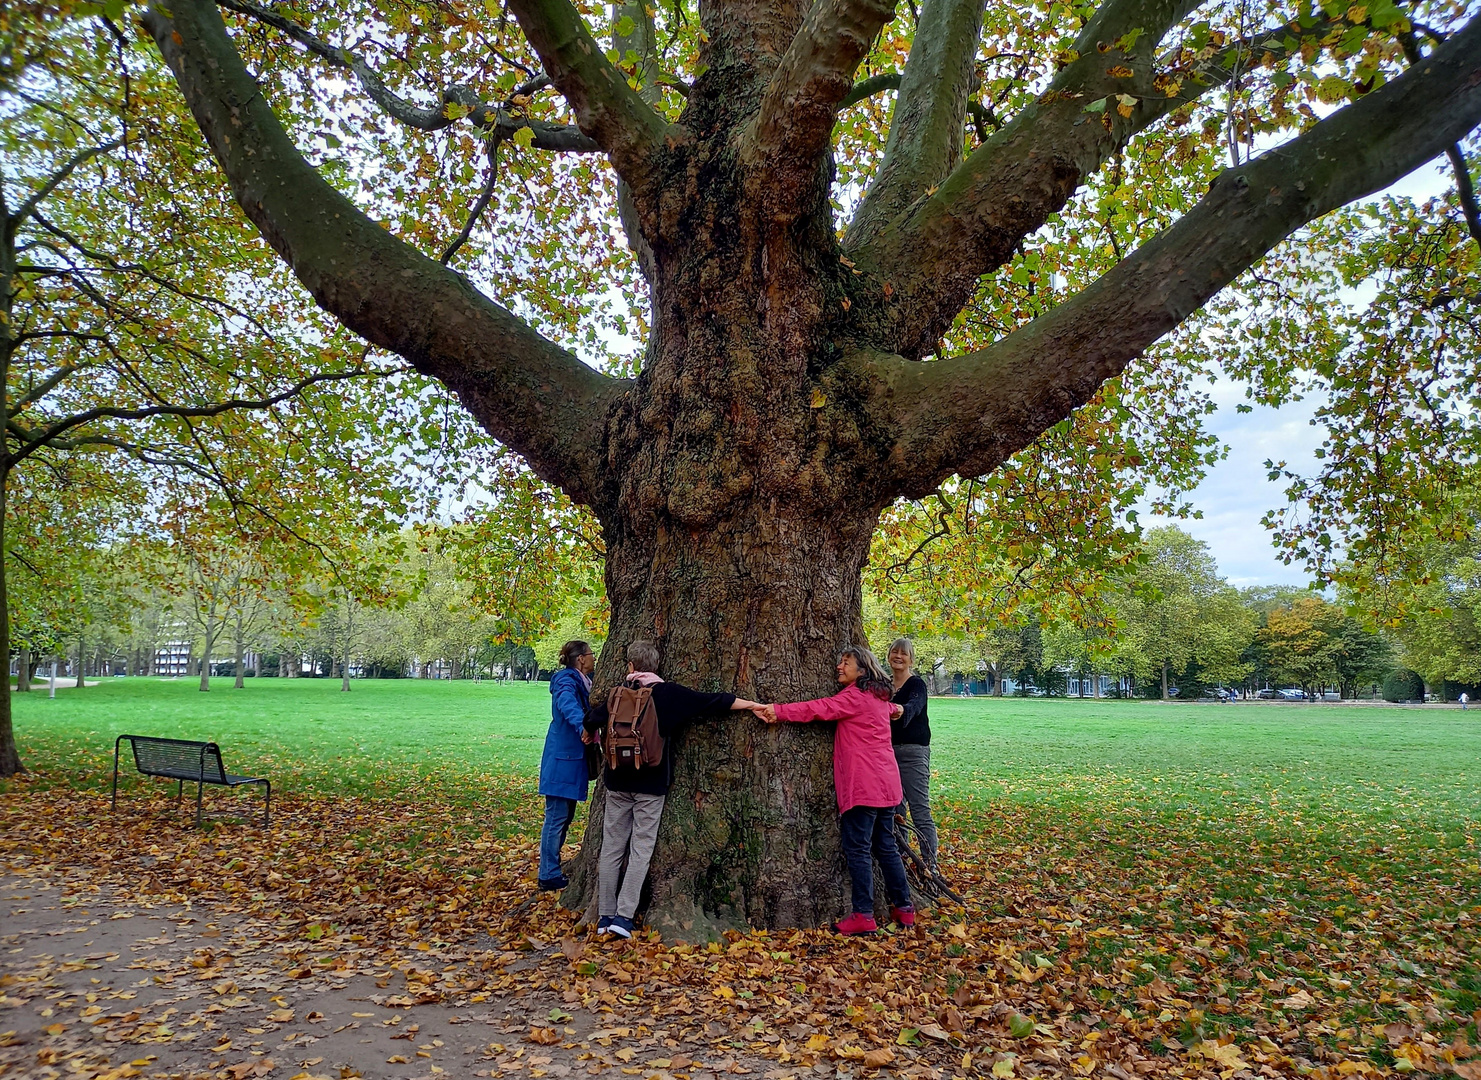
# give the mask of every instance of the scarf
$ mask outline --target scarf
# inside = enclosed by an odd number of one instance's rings
[[[664,681],[658,674],[650,672],[638,671],[629,674],[626,678],[627,681],[635,681],[645,687],[651,687],[656,684]]]

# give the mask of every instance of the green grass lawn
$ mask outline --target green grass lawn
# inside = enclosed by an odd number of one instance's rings
[[[1049,699],[942,698],[931,701],[936,789],[946,801],[974,804],[1000,800],[1082,804],[1090,797],[1138,800],[1174,813],[1189,803],[1236,810],[1259,804],[1322,816],[1357,813],[1377,821],[1407,820],[1456,837],[1472,830],[1481,814],[1481,712],[1330,705],[1238,705]],[[24,761],[53,780],[82,786],[105,781],[115,737],[123,732],[217,740],[234,770],[271,772],[285,790],[373,792],[397,785],[397,776],[445,778],[456,789],[496,774],[533,783],[549,718],[548,685],[396,680],[359,681],[345,694],[336,680],[250,679],[242,691],[220,678],[202,695],[193,679],[132,678],[61,690],[53,701],[42,690],[15,697],[15,723]]]
[[[953,698],[932,700],[934,795],[947,871],[982,918],[1018,948],[1070,950],[1083,922],[1104,927],[1084,948],[1099,980],[1088,992],[1123,1017],[1161,1009],[1134,996],[1154,976],[1205,1004],[1177,1022],[1182,1044],[1236,1029],[1249,1036],[1292,1019],[1273,1008],[1298,983],[1323,996],[1321,1025],[1303,1027],[1312,1047],[1392,1066],[1395,1056],[1372,1026],[1438,1009],[1437,1034],[1480,1039],[1470,1015],[1481,1006],[1481,846],[1481,712],[1366,706]],[[239,692],[224,678],[202,695],[193,680],[128,679],[17,697],[14,717],[21,753],[33,776],[0,788],[44,801],[47,787],[107,789],[115,735],[123,732],[216,740],[233,770],[272,776],[276,792],[396,796],[396,819],[377,832],[375,804],[361,804],[357,826],[391,863],[476,874],[488,834],[534,836],[539,824],[534,784],[550,707],[547,685],[409,681],[358,681],[347,695],[331,680],[252,680]]]

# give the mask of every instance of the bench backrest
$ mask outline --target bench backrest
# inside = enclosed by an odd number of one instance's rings
[[[213,743],[151,737],[129,736],[137,768],[143,773],[183,780],[225,783],[225,774],[219,747]]]

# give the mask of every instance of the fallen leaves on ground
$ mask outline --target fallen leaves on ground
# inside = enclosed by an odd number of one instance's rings
[[[189,902],[198,910],[259,920],[272,930],[274,962],[286,978],[334,983],[358,973],[375,977],[375,1004],[406,1011],[434,1001],[465,1010],[493,1000],[551,995],[602,1018],[581,1061],[590,1075],[677,1076],[747,1072],[738,1059],[769,1061],[768,1079],[813,1072],[887,1071],[908,1077],[1197,1076],[1230,1080],[1301,1075],[1316,1080],[1442,1071],[1481,1080],[1475,1029],[1481,991],[1475,847],[1414,844],[1402,822],[1349,820],[1341,848],[1279,816],[1239,809],[1212,823],[1201,811],[1148,823],[1122,806],[1079,815],[1029,803],[945,804],[947,870],[971,907],[925,913],[916,931],[845,940],[823,931],[755,932],[709,943],[669,945],[642,933],[630,942],[597,942],[548,896],[518,923],[505,917],[531,895],[534,839],[499,835],[535,807],[496,801],[484,809],[419,800],[286,798],[276,803],[272,829],[236,825],[200,830],[133,799],[115,815],[96,793],[23,789],[0,800],[0,854],[12,873],[47,874],[66,866],[88,871],[78,895],[107,884],[140,905]],[[206,945],[185,969],[153,971],[156,984],[185,980],[209,988],[217,1009],[234,1007],[243,958]],[[542,1047],[568,1046],[564,1011],[541,1006],[522,1041],[491,1045],[487,1075],[528,1067]],[[169,1039],[186,1017],[145,1016],[114,1001],[72,1005],[117,1042]],[[639,1058],[635,1045],[662,1030],[664,1057]],[[0,983],[5,1005],[30,1000],[32,986]]]

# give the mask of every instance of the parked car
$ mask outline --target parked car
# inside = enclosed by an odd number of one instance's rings
[[[1257,698],[1261,700],[1281,700],[1283,696],[1280,691],[1268,687],[1262,689],[1257,692]]]
[[[1281,698],[1285,700],[1306,700],[1307,696],[1303,689],[1295,688],[1287,688],[1279,691]]]

